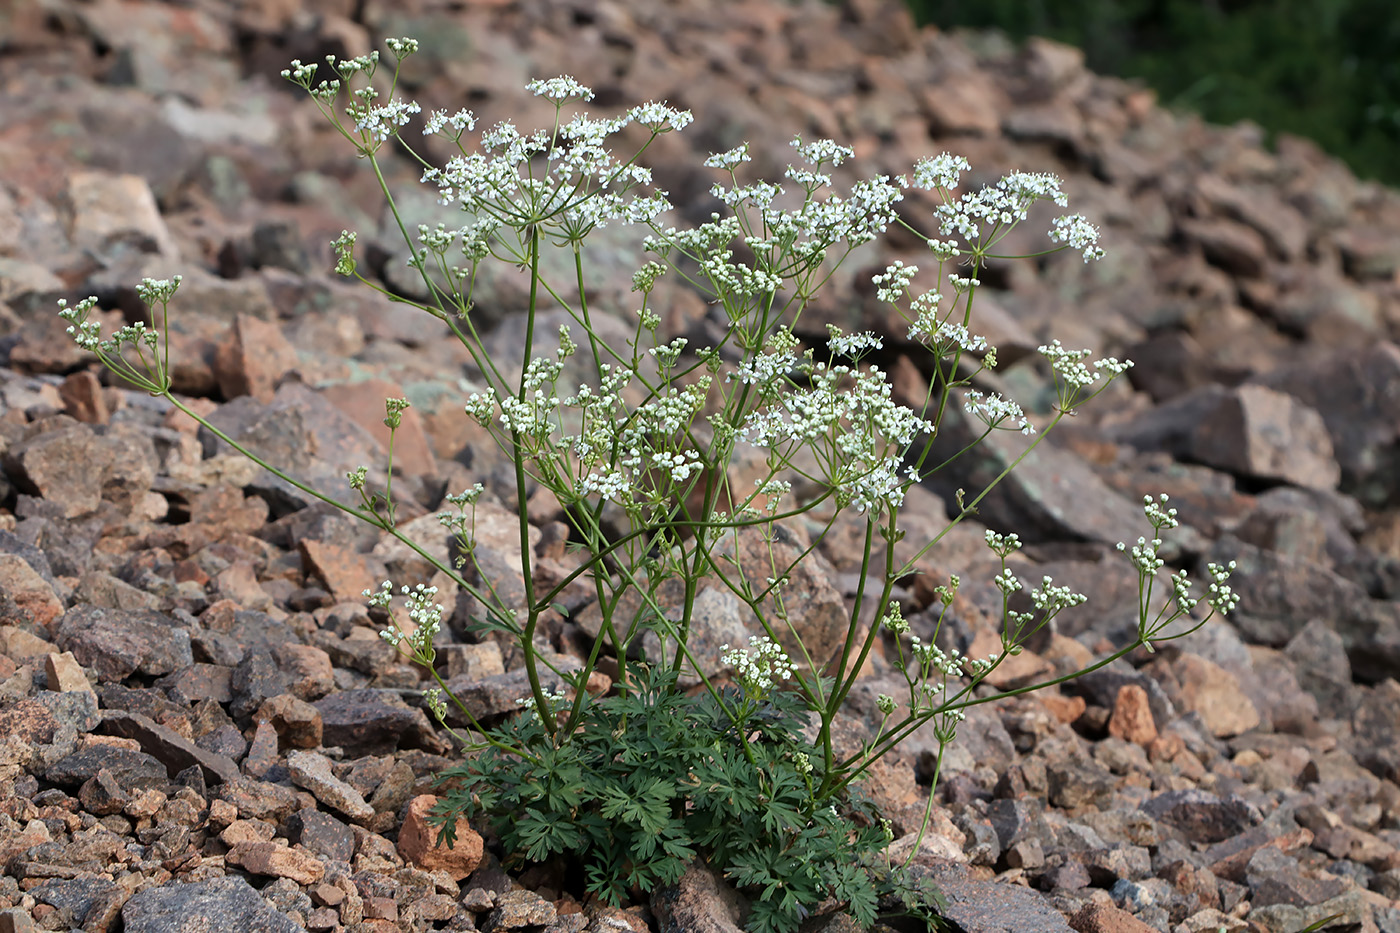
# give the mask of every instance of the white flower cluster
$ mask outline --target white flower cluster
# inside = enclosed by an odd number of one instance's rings
[[[1019,404],[998,394],[986,395],[977,390],[967,390],[964,394],[964,407],[967,413],[985,424],[990,428],[997,428],[1009,420],[1013,422],[1012,429],[1018,429],[1024,435],[1035,434],[1035,427],[1026,417]]]
[[[1094,361],[1091,369],[1083,363],[1084,359],[1091,355],[1092,351],[1088,349],[1074,351],[1064,348],[1057,338],[1049,344],[1038,347],[1038,351],[1050,361],[1052,369],[1073,391],[1090,387],[1106,374],[1117,375],[1124,373],[1133,365],[1131,361],[1120,361],[1112,357]]]
[[[878,274],[872,277],[872,282],[878,286],[877,296],[880,301],[890,303],[898,302],[904,295],[918,270],[918,266],[906,266],[901,260],[897,260],[888,266],[883,274]]]
[[[1097,246],[1100,233],[1097,227],[1091,224],[1080,214],[1059,217],[1053,221],[1053,228],[1049,234],[1051,241],[1066,243],[1073,248],[1082,251],[1084,262],[1101,259],[1105,254],[1103,249]]]
[[[820,139],[804,145],[800,136],[796,136],[790,144],[804,161],[813,166],[819,167],[829,164],[835,167],[854,157],[854,150],[847,146],[841,145],[830,139]]]
[[[909,629],[909,624],[902,614],[902,609],[897,601],[891,601],[885,613],[881,616],[879,624],[896,636],[906,633]]]
[[[732,648],[727,644],[721,645],[720,661],[733,670],[738,681],[752,697],[761,698],[769,696],[779,683],[790,680],[794,671],[793,665],[781,646],[766,636],[750,636],[748,649]]]
[[[1066,608],[1072,608],[1087,602],[1088,596],[1073,592],[1069,586],[1054,586],[1052,578],[1048,575],[1043,577],[1040,586],[1031,590],[1032,602],[1035,608],[1051,616]]]
[[[555,103],[561,103],[573,100],[582,101],[592,101],[595,96],[591,88],[584,86],[571,76],[561,76],[550,79],[536,79],[529,82],[525,89],[536,96],[543,97]]]
[[[682,130],[693,122],[692,112],[679,110],[659,102],[651,101],[632,108],[627,112],[631,121],[657,132]]]
[[[544,691],[544,697],[550,708],[550,714],[557,714],[569,700],[568,694],[565,688],[561,683],[553,692]],[[524,715],[531,716],[538,718],[540,713],[534,696],[526,696],[515,700],[516,704]]]
[[[1003,177],[995,187],[985,187],[978,191],[965,194],[955,202],[939,205],[936,211],[942,236],[955,232],[968,242],[989,239],[997,233],[1027,218],[1029,208],[1038,200],[1048,199],[1063,207],[1068,202],[1059,188],[1059,179],[1053,175],[1016,172]]]
[[[1140,536],[1137,542],[1131,549],[1130,554],[1132,562],[1140,574],[1149,577],[1165,566],[1165,561],[1158,557],[1158,550],[1164,542],[1159,536],[1149,540]],[[1122,542],[1118,542],[1117,549],[1121,552],[1126,550],[1127,546]]]
[[[883,348],[883,339],[870,331],[852,334],[843,334],[839,327],[833,324],[828,324],[828,348],[834,355],[857,358],[871,351]]]
[[[579,113],[550,132],[540,131],[525,135],[509,122],[499,123],[480,134],[480,151],[456,154],[442,168],[430,167],[423,173],[423,182],[437,185],[440,203],[460,205],[467,212],[515,227],[535,222],[553,228],[565,239],[577,239],[590,229],[610,222],[647,223],[671,207],[663,193],[633,194],[635,188],[652,184],[651,171],[633,161],[619,162],[609,150],[608,140],[635,122],[654,135],[685,128],[692,120],[691,114],[654,101],[635,107],[618,118],[596,119]],[[592,100],[593,91],[569,76],[532,81],[527,89],[561,108],[566,102]],[[452,115],[433,113],[426,122],[425,131],[459,140],[464,131],[475,127],[476,119],[468,110]],[[548,176],[539,176],[531,163],[542,156],[551,166]]]
[[[91,296],[70,307],[66,299],[58,299],[59,316],[69,322],[65,332],[72,337],[79,348],[91,352],[96,352],[101,345],[101,325],[97,322],[87,320],[87,316],[97,304],[98,300],[95,296]]]
[[[1237,566],[1236,562],[1232,560],[1223,567],[1214,563],[1209,563],[1207,568],[1212,580],[1208,587],[1207,599],[1210,605],[1223,615],[1235,610],[1241,598],[1225,583]]]
[[[966,158],[945,152],[936,157],[926,158],[916,163],[913,173],[913,182],[916,187],[927,190],[938,189],[953,190],[958,187],[961,173],[972,170],[970,164]]]
[[[752,161],[749,151],[751,146],[747,141],[738,146],[722,153],[712,154],[702,162],[705,167],[730,170],[742,163]]]
[[[382,143],[398,133],[398,128],[408,124],[410,116],[421,111],[420,105],[416,102],[402,100],[397,98],[384,105],[368,107],[358,114],[356,128],[369,138]]]
[[[908,408],[892,401],[892,388],[878,367],[859,368],[805,363],[810,370],[810,386],[794,389],[773,399],[772,403],[751,413],[740,431],[743,439],[756,446],[786,452],[811,444],[827,466],[827,480],[838,492],[838,503],[879,513],[885,506],[901,504],[906,483],[899,475],[902,455],[921,433],[932,431],[934,426]]]
[[[411,589],[406,584],[400,588],[400,594],[406,598],[409,618],[415,626],[411,634],[405,634],[397,624],[380,632],[381,637],[401,651],[405,649],[417,660],[431,660],[433,652],[433,642],[441,626],[443,607],[434,601],[438,591],[437,587],[420,584]],[[362,593],[370,606],[390,610],[394,596],[392,582],[384,581],[378,591],[366,589]]]
[[[1003,534],[987,529],[984,535],[985,542],[992,551],[1003,558],[1022,547],[1018,534],[1014,533]]]

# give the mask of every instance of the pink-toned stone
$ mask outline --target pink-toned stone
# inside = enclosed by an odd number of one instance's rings
[[[153,252],[172,257],[180,254],[161,215],[155,198],[145,179],[138,175],[80,171],[69,175],[67,195],[73,211],[71,235],[75,245],[102,252],[119,243],[132,245],[145,252]]]
[[[65,611],[63,605],[49,584],[23,558],[13,554],[0,554],[0,590],[6,593],[20,609],[29,612],[35,622],[47,627]]]
[[[1067,696],[1062,694],[1046,692],[1038,695],[1038,699],[1056,719],[1065,724],[1072,723],[1082,715],[1087,707],[1087,701],[1081,696]]]
[[[110,421],[111,411],[97,375],[90,371],[83,370],[67,377],[60,385],[58,391],[64,405],[64,412],[78,421],[94,424],[105,424]]]
[[[942,134],[967,133],[977,135],[994,135],[999,129],[999,115],[1008,106],[1005,95],[988,75],[980,71],[970,70],[946,76],[936,84],[919,90],[920,99],[933,131]]]
[[[293,678],[288,687],[290,693],[301,700],[312,701],[323,697],[334,689],[333,667],[329,655],[322,649],[309,645],[287,643],[274,648],[274,654],[280,668]]]
[[[1179,684],[1179,697],[1173,697],[1184,710],[1198,712],[1203,722],[1215,737],[1222,738],[1237,735],[1259,726],[1261,720],[1257,708],[1241,688],[1237,679],[1233,674],[1206,658],[1185,652],[1172,665],[1172,671]]]
[[[1150,933],[1155,929],[1133,915],[1110,904],[1091,902],[1084,905],[1071,920],[1070,924],[1077,933]]]
[[[390,430],[384,423],[386,399],[404,397],[403,389],[398,384],[376,379],[327,386],[321,390],[322,396],[367,430],[385,450],[389,450]],[[409,475],[436,475],[437,469],[430,442],[418,413],[411,407],[401,412],[401,423],[393,433],[394,466]]]
[[[260,724],[268,723],[275,729],[281,747],[308,749],[319,747],[322,741],[324,728],[321,714],[314,706],[291,694],[281,694],[266,700],[253,715],[253,721]]]
[[[60,692],[79,691],[93,692],[91,683],[71,652],[51,653],[46,656],[46,671],[49,689]]]
[[[320,579],[337,602],[361,600],[364,589],[373,589],[377,586],[363,557],[350,549],[336,545],[309,539],[302,539],[298,543],[306,573]]]
[[[462,881],[476,869],[483,855],[483,838],[462,821],[457,822],[455,842],[450,848],[437,844],[438,829],[428,823],[428,814],[439,798],[432,795],[421,795],[411,800],[397,843],[398,850],[405,860],[427,871],[441,870],[447,872],[454,880]]]
[[[245,842],[235,845],[225,856],[226,861],[255,874],[288,878],[300,884],[314,884],[324,879],[325,869],[321,861],[306,851],[269,842]]]
[[[272,402],[278,381],[297,365],[297,351],[286,339],[277,323],[266,321],[250,314],[239,314],[217,347],[213,367],[220,390],[227,400],[247,394],[266,404]]]
[[[1145,689],[1137,684],[1125,684],[1119,689],[1108,725],[1108,734],[1126,741],[1145,746],[1157,738],[1158,733]]]

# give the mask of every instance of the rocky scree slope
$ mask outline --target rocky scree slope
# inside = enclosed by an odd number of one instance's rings
[[[999,687],[1028,682],[1123,640],[1135,613],[1135,578],[1111,545],[1143,533],[1136,501],[1166,490],[1184,518],[1175,563],[1238,560],[1239,613],[1197,635],[1050,693],[976,708],[943,765],[936,827],[917,859],[940,880],[961,930],[1291,930],[1336,913],[1335,929],[1400,931],[1400,199],[1293,138],[1266,152],[1254,127],[1216,128],[1160,109],[1146,90],[1086,72],[1075,49],[916,30],[897,3],[665,2],[189,2],[18,0],[0,10],[0,918],[3,929],[189,930],[209,916],[236,930],[733,930],[733,899],[699,870],[657,903],[617,911],[577,902],[542,878],[507,878],[475,837],[444,853],[421,832],[428,778],[451,760],[451,747],[421,711],[419,672],[393,662],[358,594],[382,579],[429,582],[425,565],[357,524],[299,499],[145,396],[112,386],[63,333],[54,301],[98,294],[108,323],[140,313],[131,286],[143,276],[185,275],[172,326],[179,390],[223,428],[328,489],[359,463],[383,462],[382,398],[412,399],[395,449],[408,516],[427,540],[443,493],[480,480],[491,489],[478,537],[497,586],[511,586],[509,498],[495,453],[459,412],[469,361],[420,316],[333,277],[327,242],[344,227],[360,230],[391,288],[412,288],[369,175],[277,73],[290,60],[361,54],[393,34],[425,40],[404,79],[419,100],[529,124],[547,116],[521,89],[529,78],[570,72],[598,90],[600,110],[656,98],[695,110],[697,124],[649,153],[661,184],[701,219],[712,209],[703,155],[751,139],[756,173],[777,177],[796,133],[853,143],[859,174],[897,173],[944,148],[969,157],[982,184],[1013,168],[1060,173],[1076,208],[1103,224],[1107,259],[1085,267],[1073,255],[1001,264],[985,274],[978,322],[1004,361],[993,384],[1036,409],[1048,391],[1032,350],[1050,337],[1137,360],[1131,381],[1081,413],[983,505],[982,521],[1030,540],[1022,575],[1048,572],[1091,600],[1004,672]],[[887,366],[912,383],[923,365],[874,299],[868,277],[892,258],[918,262],[918,243],[895,240],[834,279],[820,310],[832,321],[889,333]],[[510,711],[521,685],[511,652],[454,628],[441,653],[453,681],[484,714]],[[928,789],[933,739],[917,736],[875,772],[871,789],[908,847]],[[933,599],[921,579],[991,580],[975,523],[932,554],[903,598],[917,629]],[[1018,452],[1000,437],[911,505],[911,538],[947,517],[942,498]],[[626,312],[633,243],[606,239],[592,260],[596,308]],[[812,567],[810,614],[842,604],[855,578],[841,528]],[[476,298],[502,354],[518,344],[523,291],[505,276],[485,281]],[[992,645],[990,591],[967,586],[954,613],[960,646],[981,653]],[[531,505],[540,567],[566,566],[561,517],[544,500]],[[703,300],[673,288],[665,327],[713,340]],[[888,673],[878,657],[843,722],[858,738]],[[554,621],[550,645],[566,657],[589,639],[580,622]],[[396,178],[413,220],[434,210],[405,164]],[[744,629],[741,616],[715,614],[714,640]],[[926,217],[930,203],[909,199],[908,217]]]

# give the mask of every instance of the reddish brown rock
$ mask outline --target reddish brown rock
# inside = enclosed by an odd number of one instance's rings
[[[32,620],[42,626],[47,627],[64,612],[64,605],[55,593],[53,587],[20,555],[0,553],[0,590],[7,594],[17,607],[27,613]]]
[[[1158,733],[1150,706],[1146,690],[1136,684],[1126,684],[1119,688],[1108,725],[1108,731],[1110,735],[1144,746],[1150,745],[1157,737]]]
[[[106,424],[111,418],[111,410],[97,375],[90,371],[85,370],[67,377],[59,387],[59,395],[63,401],[65,414],[81,422],[92,424]]]
[[[363,599],[364,590],[377,588],[378,584],[373,578],[363,557],[348,549],[338,545],[307,539],[303,539],[297,543],[308,574],[321,580],[337,602]]]
[[[1150,933],[1155,929],[1127,912],[1110,904],[1087,903],[1070,919],[1070,924],[1077,933]]]
[[[457,822],[455,842],[450,848],[437,843],[438,828],[428,823],[428,814],[439,798],[432,795],[420,795],[411,801],[398,838],[398,850],[405,860],[425,870],[443,870],[458,882],[474,872],[483,857],[483,839],[463,821]]]
[[[268,842],[241,842],[233,846],[225,857],[230,864],[237,865],[254,874],[288,878],[300,884],[316,884],[325,876],[325,868],[321,861],[308,853],[299,849]]]
[[[386,399],[404,397],[402,386],[381,380],[368,380],[359,382],[331,385],[322,389],[322,395],[376,438],[387,452],[389,448],[390,430],[384,423]],[[401,423],[393,433],[394,467],[409,475],[417,476],[437,474],[431,444],[416,410],[411,407],[401,412]]]
[[[255,723],[269,723],[276,731],[282,747],[308,749],[320,747],[323,735],[323,722],[321,714],[313,705],[288,693],[268,698],[252,716]]]
[[[297,365],[296,352],[276,323],[263,320],[253,315],[239,314],[218,346],[214,359],[214,373],[224,398],[230,399],[247,394],[266,404],[272,401],[278,381]]]

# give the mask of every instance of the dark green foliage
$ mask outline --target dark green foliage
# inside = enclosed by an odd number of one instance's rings
[[[982,0],[976,4],[952,0],[909,0],[910,8],[921,22],[951,27],[996,27],[1019,39],[1040,34],[1084,48],[1089,67],[1099,72],[1146,79],[1168,105],[1193,108],[1210,121],[1224,123],[1250,119],[1268,130],[1306,136],[1349,163],[1358,174],[1397,184],[1400,176],[1400,22],[1393,0],[1040,0]]]
[[[732,723],[710,694],[689,697],[675,691],[672,675],[655,673],[632,694],[591,702],[582,728],[556,746],[537,716],[525,712],[500,728],[496,738],[531,749],[535,762],[493,748],[439,777],[446,790],[437,815],[446,818],[444,833],[450,839],[455,820],[481,818],[498,835],[510,868],[564,856],[587,867],[586,890],[612,904],[676,881],[697,855],[722,872],[754,902],[746,927],[760,933],[790,933],[819,905],[834,899],[866,926],[876,919],[880,897],[893,894],[912,902],[936,898],[936,892],[917,891],[881,855],[888,840],[872,806],[849,795],[818,801],[813,792],[820,780],[819,753],[800,739],[807,716],[795,695],[779,694],[755,708],[740,725]],[[810,775],[798,767],[804,753],[814,766]]]

